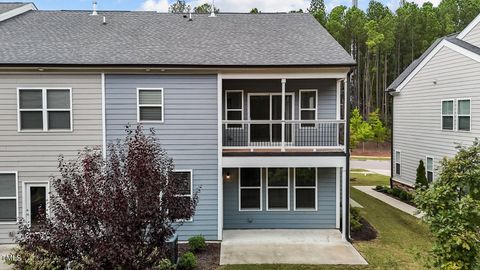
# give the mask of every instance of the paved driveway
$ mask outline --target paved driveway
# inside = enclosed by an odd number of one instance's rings
[[[390,160],[361,160],[353,159],[350,161],[350,165],[351,169],[363,169],[367,170],[380,174],[388,176],[390,176],[390,167],[391,165]]]
[[[364,265],[368,263],[365,260],[353,246],[349,242],[342,240],[339,230],[224,230],[221,248],[220,265],[237,264],[311,264],[346,265],[350,264],[355,265]]]

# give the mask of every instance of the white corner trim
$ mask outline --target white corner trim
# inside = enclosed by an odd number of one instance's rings
[[[446,47],[465,56],[470,58],[475,61],[480,62],[480,55],[479,55],[461,47],[448,41],[444,39],[425,57],[422,61],[405,79],[397,88],[395,92],[396,93],[400,92],[408,83],[414,77],[443,47]]]
[[[218,131],[217,136],[217,157],[218,161],[217,170],[218,170],[217,174],[217,207],[218,211],[217,224],[218,224],[217,229],[217,238],[220,242],[223,238],[223,176],[223,164],[222,166],[223,158],[223,144],[222,140],[223,136],[222,125],[222,104],[223,78],[222,73],[218,73],[217,76],[217,127]],[[242,95],[242,101],[243,99],[243,93]]]
[[[475,19],[460,32],[457,36],[458,39],[462,39],[463,41],[463,38],[477,26],[480,21],[480,15],[477,15]]]
[[[106,94],[105,77],[105,73],[101,73],[101,88],[102,108],[102,154],[104,159],[106,159],[107,154],[106,143]]]
[[[335,187],[336,193],[335,191],[336,195],[336,228],[340,230],[341,220],[341,185],[342,187],[341,180],[341,175],[342,171],[341,167],[336,167],[336,189]]]
[[[37,10],[37,9],[33,3],[29,3],[22,6],[8,11],[0,14],[0,22],[4,21],[11,18],[19,15],[32,10]]]

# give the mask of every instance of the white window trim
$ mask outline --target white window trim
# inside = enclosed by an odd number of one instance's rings
[[[164,123],[165,120],[164,115],[164,106],[165,102],[164,97],[164,88],[137,88],[136,90],[137,96],[137,100],[136,104],[137,108],[137,123]],[[142,91],[161,91],[161,96],[162,102],[159,104],[146,104],[140,105],[139,100],[139,92]],[[163,119],[159,121],[157,120],[147,120],[141,121],[140,118],[140,107],[160,107],[161,109],[161,119]]]
[[[315,170],[315,184],[314,188],[315,192],[315,207],[314,209],[306,208],[297,208],[296,203],[296,190],[299,189],[313,189],[313,186],[305,186],[297,187],[296,182],[296,169],[298,168],[294,168],[294,211],[311,212],[319,211],[318,210],[318,168],[314,168]]]
[[[455,130],[456,125],[455,116],[456,107],[455,104],[455,99],[443,99],[439,102],[441,103],[440,110],[441,119],[440,128],[441,131],[450,132],[456,131]],[[446,101],[452,101],[452,108],[453,110],[451,115],[444,115],[443,112],[443,102],[445,102]],[[450,116],[452,117],[453,125],[451,130],[443,128],[443,117],[446,116]]]
[[[228,112],[232,111],[236,111],[236,112],[240,111],[241,113],[241,121],[245,120],[244,119],[244,90],[225,90],[225,120],[229,121],[228,116]],[[241,109],[229,109],[227,99],[228,101],[228,94],[231,93],[241,93]],[[228,123],[226,126],[227,129],[233,129],[237,128],[238,129],[240,127],[229,127]],[[241,127],[242,130],[244,128],[244,124],[242,124]],[[235,121],[236,120],[231,120],[233,121]]]
[[[313,111],[315,112],[314,117],[316,117],[312,120],[305,120],[306,121],[317,121],[318,119],[318,89],[300,89],[299,92],[299,113],[298,118],[299,120],[303,120],[305,119],[302,119],[302,111]],[[302,93],[304,93],[305,92],[315,92],[315,108],[302,108]],[[300,128],[313,128],[310,126],[302,126],[302,124],[301,123]]]
[[[187,195],[183,194],[178,194],[174,196],[179,197],[188,197],[192,198],[193,196],[193,169],[180,169],[176,170],[173,170],[174,173],[182,173],[186,172],[190,173],[190,194]],[[188,219],[180,219],[176,221],[187,222],[193,222],[193,216],[192,216]]]
[[[400,176],[401,176],[402,168],[402,152],[399,150],[395,150],[395,175]],[[397,162],[400,166],[400,173],[397,172]],[[400,161],[397,160],[397,151],[400,155]]]
[[[238,171],[238,208],[239,212],[258,212],[263,211],[263,170],[262,168],[258,168],[260,171],[260,186],[252,187],[242,187],[241,184],[241,168],[239,168]],[[241,204],[241,193],[242,189],[260,189],[260,208],[258,209],[242,209]]]
[[[15,176],[15,196],[4,197],[0,197],[0,201],[2,199],[9,199],[9,200],[13,199],[17,200],[15,202],[16,207],[15,210],[15,217],[16,221],[0,221],[0,225],[12,225],[17,223],[18,219],[18,205],[19,201],[18,192],[18,172],[16,171],[0,171],[0,174],[14,174]]]
[[[45,205],[46,210],[46,214],[49,215],[50,213],[49,201],[50,197],[50,181],[39,180],[37,181],[26,181],[22,182],[22,216],[25,221],[26,219],[26,207],[27,199],[26,201],[27,191],[27,187],[26,189],[27,184],[37,184],[40,186],[45,186],[46,188],[46,207]]]
[[[435,164],[435,160],[433,156],[426,156],[425,161],[425,169],[427,181],[428,181],[428,172],[430,172],[432,173],[432,183],[435,179],[435,169],[434,171]],[[428,169],[428,159],[432,159],[432,170],[430,171]]]
[[[37,133],[41,132],[58,133],[73,132],[73,114],[72,91],[72,87],[17,87],[17,131],[23,133]],[[69,90],[70,105],[70,109],[48,109],[47,100],[47,90]],[[42,90],[42,109],[20,109],[20,90]],[[21,122],[20,113],[23,111],[29,111],[42,112],[43,128],[42,130],[21,130]],[[70,129],[66,129],[62,130],[61,129],[49,130],[48,123],[48,111],[59,111],[63,112],[70,111]]]
[[[455,103],[456,103],[456,112],[455,110],[456,115],[454,118],[456,121],[456,131],[460,132],[464,132],[468,133],[471,132],[472,128],[472,118],[471,111],[472,105],[471,98],[458,98]],[[470,120],[469,123],[469,130],[460,130],[459,127],[459,117],[461,116],[468,116]],[[470,105],[469,108],[469,114],[467,115],[463,114],[459,114],[458,109],[459,111],[459,105],[460,101],[465,101],[468,100]]]
[[[266,168],[266,211],[279,212],[286,211],[290,211],[290,168]],[[279,209],[280,208],[274,209],[270,209],[269,204],[269,189],[287,189],[287,208]],[[287,169],[287,186],[270,186],[269,183],[269,169]]]

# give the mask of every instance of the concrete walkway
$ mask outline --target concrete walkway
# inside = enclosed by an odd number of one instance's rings
[[[224,230],[221,246],[220,265],[241,264],[300,264],[357,265],[365,265],[368,263],[349,242],[342,240],[341,233],[337,230],[295,230]]]
[[[406,213],[416,217],[419,218],[423,217],[423,213],[419,213],[418,209],[410,205],[393,198],[380,192],[374,190],[375,186],[352,186],[352,187],[365,193],[386,203],[393,207],[398,209]]]
[[[11,266],[6,264],[5,261],[5,260],[10,253],[11,251],[16,245],[11,244],[13,245],[5,244],[7,245],[0,245],[0,270],[9,270],[13,268]]]

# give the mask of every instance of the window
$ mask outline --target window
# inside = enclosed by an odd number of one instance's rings
[[[239,211],[262,211],[262,202],[261,204],[262,197],[261,168],[243,168],[240,170],[239,193]]]
[[[137,122],[156,122],[163,123],[164,119],[163,93],[163,89],[137,89]]]
[[[173,172],[175,176],[175,180],[179,181],[179,194],[177,194],[179,202],[179,204],[185,204],[189,203],[192,198],[193,194],[193,181],[192,174],[193,174],[191,170],[187,170],[183,171],[182,170],[178,170],[174,172]],[[190,220],[191,222],[191,217],[181,216],[175,216],[175,219],[180,220]]]
[[[71,89],[57,89],[43,88],[41,89],[18,89],[18,107],[19,131],[72,131],[72,126],[71,93]]]
[[[298,211],[299,210],[303,211],[308,210],[317,211],[317,172],[316,168],[295,168],[294,185],[294,198],[294,210]]]
[[[452,100],[445,100],[443,101],[442,102],[442,130],[453,130],[454,128],[454,101]]]
[[[289,210],[289,175],[289,168],[267,168],[267,211]]]
[[[15,172],[7,173],[0,173],[0,222],[16,222],[17,218],[17,176]]]
[[[401,152],[399,151],[395,151],[395,171],[396,175],[400,175],[401,173]]]
[[[457,123],[458,127],[457,127],[459,131],[470,131],[471,121],[471,103],[470,99],[459,99],[457,105]]]
[[[238,121],[243,120],[243,108],[244,104],[243,97],[243,90],[226,90],[226,94],[225,99],[226,120],[231,120]],[[227,128],[241,128],[244,126],[241,124],[229,124],[228,123]]]
[[[426,160],[426,175],[428,182],[432,182],[434,179],[434,159],[432,157],[428,157],[427,155]]]
[[[300,90],[300,120],[303,120],[312,121],[316,120],[317,114],[317,90]],[[313,123],[310,123],[306,124],[302,124],[301,127],[313,127],[316,125]]]

